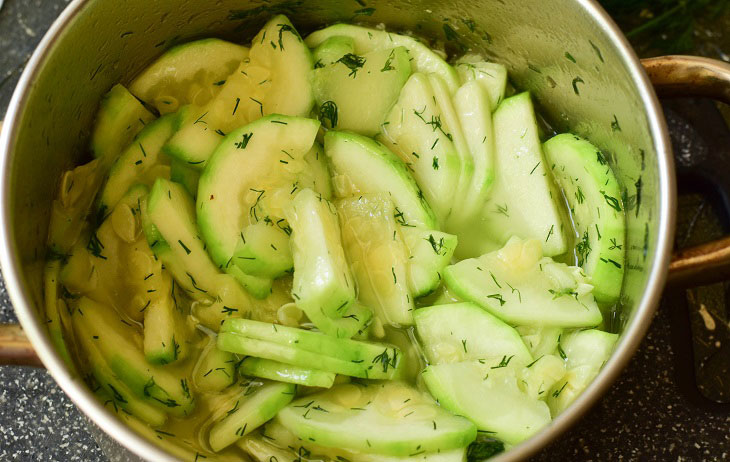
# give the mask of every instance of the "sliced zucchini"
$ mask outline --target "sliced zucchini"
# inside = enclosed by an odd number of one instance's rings
[[[476,438],[476,428],[467,419],[453,415],[437,405],[427,396],[405,384],[397,382],[385,382],[366,386],[351,384],[338,385],[328,390],[296,400],[279,412],[275,420],[299,438],[325,447],[346,448],[353,451],[394,456],[407,456],[421,453],[443,452],[465,447]]]
[[[226,79],[217,96],[204,106],[194,106],[190,112],[190,116],[165,147],[165,152],[198,168],[203,168],[223,136],[263,116],[273,114],[296,116],[307,116],[314,105],[309,75],[313,65],[310,51],[303,43],[297,32],[285,16],[279,15],[269,20],[253,40],[248,59]]]
[[[366,136],[373,136],[379,132],[388,112],[397,99],[401,90],[411,73],[411,66],[407,50],[403,47],[372,51],[361,56],[351,53],[343,54],[332,63],[314,70],[311,77],[314,97],[322,118],[329,121],[328,128],[335,128],[339,130],[350,130]]]
[[[144,126],[155,118],[124,86],[117,84],[102,98],[99,109],[97,113],[91,138],[91,150],[95,158],[100,158],[102,163],[106,168],[114,162],[121,151],[131,143],[136,134],[142,130]]]
[[[412,227],[401,227],[401,233],[409,251],[408,268],[408,283],[411,293],[415,297],[420,297],[430,294],[440,285],[443,269],[449,264],[459,241],[456,236],[438,231]]]
[[[557,352],[559,341],[563,332],[563,328],[550,326],[517,326],[516,328],[526,345],[535,359],[545,355],[556,354]]]
[[[314,32],[306,38],[305,43],[311,48],[316,47],[329,38],[334,36],[351,37],[354,41],[355,53],[362,54],[377,50],[388,49],[394,47],[406,47],[412,60],[412,65],[415,72],[434,73],[439,75],[445,82],[451,93],[455,92],[459,85],[459,79],[455,70],[427,45],[412,37],[380,30],[346,24],[337,24]]]
[[[248,357],[242,361],[239,370],[241,374],[256,377],[287,383],[295,384],[313,387],[329,388],[334,384],[335,374],[314,369],[298,367],[270,360],[258,358]]]
[[[258,34],[252,40],[253,45],[250,52],[251,66],[259,66],[269,68],[271,83],[263,101],[264,114],[279,114],[304,117],[310,113],[314,103],[311,85],[308,77],[313,67],[313,60],[309,48],[304,42],[288,18],[283,15],[277,15],[270,19]]]
[[[355,45],[354,41],[351,37],[343,36],[333,36],[328,38],[318,45],[316,47],[313,51],[314,68],[317,69],[334,63],[347,54],[355,54]]]
[[[334,195],[330,170],[322,145],[318,143],[314,143],[311,150],[303,157],[306,164],[306,168],[300,172],[297,181],[297,186],[311,189],[326,199],[331,201]]]
[[[398,350],[382,344],[346,339],[340,339],[314,331],[245,319],[230,319],[223,323],[220,335],[229,333],[247,338],[265,341],[285,346],[291,346],[303,351],[329,356],[358,364],[371,365],[374,358],[383,358],[394,351],[396,361],[401,354]],[[315,363],[309,367],[317,368]],[[389,368],[394,365],[390,363]]]
[[[188,344],[189,338],[186,324],[176,298],[174,294],[171,279],[168,273],[160,271],[152,277],[161,278],[163,282],[158,285],[159,292],[154,292],[155,297],[150,297],[150,303],[144,307],[144,346],[145,357],[149,363],[162,365],[185,359],[191,351]]]
[[[335,447],[325,447],[307,440],[303,440],[299,438],[275,420],[266,425],[263,435],[259,439],[264,441],[267,448],[286,448],[289,452],[281,456],[284,461],[291,457],[310,453],[309,460],[318,461],[322,458],[329,458],[325,460],[360,462],[465,462],[465,449],[458,449],[440,452],[427,453],[405,456],[389,456],[381,454],[357,452],[347,448]],[[269,462],[269,453],[262,460],[262,462]]]
[[[400,355],[397,349],[383,346],[379,354],[362,359],[350,360],[345,360],[327,355],[307,351],[297,346],[286,345],[264,340],[255,339],[233,333],[221,333],[218,337],[218,348],[243,355],[266,359],[310,369],[313,365],[319,370],[347,376],[376,380],[390,380],[398,374],[400,369]]]
[[[471,157],[474,168],[468,193],[463,202],[463,220],[467,223],[481,212],[494,181],[495,171],[495,139],[494,135],[492,117],[487,94],[484,89],[475,82],[468,82],[459,88],[454,97],[454,105]],[[467,233],[468,226],[457,226],[454,232],[458,235]]]
[[[545,156],[551,167],[552,172],[568,203],[578,237],[574,250],[579,264],[591,278],[596,299],[605,303],[615,303],[620,296],[623,279],[625,260],[625,238],[626,230],[625,217],[621,201],[621,190],[616,178],[601,151],[587,141],[571,134],[563,134],[553,138],[544,144]]]
[[[470,149],[462,129],[461,123],[448,90],[442,79],[437,74],[429,74],[428,78],[434,93],[436,105],[439,109],[441,116],[441,128],[448,133],[456,153],[459,158],[460,172],[455,195],[455,201],[459,204],[466,204],[473,196],[472,185],[474,178],[474,164]],[[465,207],[457,207],[452,209],[446,225],[447,229],[458,229],[462,227],[473,211]]]
[[[167,157],[161,154],[161,148],[172,135],[176,129],[178,122],[178,114],[169,114],[149,123],[139,134],[131,145],[123,151],[111,167],[107,180],[101,193],[100,202],[101,213],[112,210],[121,197],[128,191],[131,186],[137,183],[151,186],[158,177],[169,177],[169,161]]]
[[[251,433],[243,438],[239,439],[236,444],[240,448],[247,454],[252,457],[254,462],[270,462],[286,461],[287,459],[297,457],[297,452],[292,450],[287,447],[280,447],[271,443],[268,439],[257,433]]]
[[[551,421],[550,411],[545,402],[532,398],[518,386],[519,368],[511,364],[509,357],[501,357],[468,362],[433,365],[427,366],[422,375],[429,392],[439,401],[440,405],[454,413],[465,416],[475,423],[479,430],[490,432],[491,436],[513,445],[520,443],[536,433]]]
[[[78,301],[77,309],[72,317],[75,328],[90,334],[109,367],[119,380],[125,383],[136,396],[147,400],[158,408],[178,417],[188,416],[192,411],[195,403],[185,379],[182,380],[175,374],[151,365],[146,361],[142,351],[142,341],[138,332],[122,323],[117,315],[111,307],[97,303],[85,297],[81,297]]]
[[[536,359],[521,371],[520,376],[519,384],[523,391],[534,399],[546,400],[551,395],[549,393],[556,383],[564,376],[566,371],[565,362],[558,356],[550,354],[545,354]]]
[[[351,338],[366,333],[373,320],[373,312],[366,306],[356,301],[349,306],[341,315],[341,317],[334,318],[324,315],[321,310],[312,310],[307,316],[317,329],[326,334],[338,338]]]
[[[66,309],[65,301],[59,298],[59,276],[61,264],[61,259],[55,259],[47,262],[44,268],[43,275],[44,284],[43,288],[46,325],[53,346],[71,371],[75,371],[76,369],[68,348],[65,331],[68,326],[68,316],[63,317],[62,310]]]
[[[524,239],[538,239],[542,244],[545,256],[561,255],[567,251],[567,231],[564,226],[560,203],[562,197],[554,184],[550,169],[544,157],[538,135],[537,122],[529,93],[523,93],[504,100],[495,113],[493,118],[496,147],[495,181],[478,223],[472,226],[472,233],[461,236],[457,256],[461,258],[474,257],[498,249],[514,236]]]
[[[235,405],[217,422],[213,426],[210,431],[209,442],[212,449],[217,452],[231,445],[275,416],[277,412],[291,402],[295,394],[295,385],[280,383],[268,383],[252,392],[248,389],[244,389],[236,398]]]
[[[340,235],[337,210],[332,204],[309,189],[304,189],[296,195],[286,213],[286,218],[293,230],[291,238],[291,250],[294,260],[294,277],[292,294],[298,307],[307,314],[319,311],[326,316],[336,319],[341,317],[356,298],[355,283],[346,259]]]
[[[236,380],[236,365],[238,361],[232,353],[217,349],[215,337],[211,337],[202,353],[200,355],[192,373],[192,383],[195,389],[207,393],[218,393],[234,383]]]
[[[473,303],[455,303],[457,304],[437,305],[419,309],[414,313],[418,335],[423,344],[426,357],[430,364],[452,363],[491,357],[509,357],[517,364],[526,365],[533,361],[532,356],[516,330]]]
[[[479,84],[484,90],[488,96],[491,112],[497,108],[504,98],[508,79],[507,70],[505,66],[501,64],[483,61],[483,57],[479,55],[465,55],[456,62],[455,67],[462,84],[473,81]]]
[[[602,315],[591,293],[592,287],[580,268],[567,266],[542,255],[540,242],[535,240],[525,241],[514,238],[503,248],[478,258],[464,260],[445,269],[444,276],[447,287],[462,298],[477,304],[504,321],[514,325],[530,325],[564,327],[586,327],[599,325],[602,320]]]
[[[270,196],[275,196],[281,187],[290,188],[295,181],[296,176],[305,166],[303,158],[313,145],[319,125],[318,121],[295,117],[272,115],[260,119],[229,134],[216,150],[200,178],[197,203],[197,221],[208,251],[215,264],[229,272],[238,267],[236,259],[232,258],[241,238],[240,233],[245,225],[265,220],[267,216],[275,223],[278,217],[260,214],[257,207]]]
[[[343,198],[365,194],[388,194],[396,207],[396,218],[399,224],[417,226],[432,229],[437,227],[436,218],[431,208],[424,198],[423,194],[402,161],[383,145],[366,137],[346,132],[329,131],[325,136],[325,152],[331,163],[336,197]]]
[[[463,139],[458,126],[452,127],[441,108],[432,84],[435,80],[424,74],[416,73],[411,76],[403,88],[397,102],[391,110],[383,124],[383,133],[379,138],[403,160],[411,171],[422,191],[426,201],[430,204],[441,223],[445,223],[452,211],[459,186],[461,170],[461,156],[454,143],[455,139]]]
[[[408,254],[397,228],[392,202],[385,195],[364,195],[340,200],[336,203],[341,225],[343,245],[359,291],[359,299],[368,306],[373,308],[381,323],[399,326],[405,326],[413,324],[414,303],[408,289]]]
[[[144,227],[150,247],[171,272],[179,285],[195,298],[219,298],[223,304],[231,309],[236,309],[238,314],[246,312],[251,302],[246,293],[236,284],[229,280],[230,276],[222,274],[209,258],[203,243],[198,234],[194,219],[195,215],[194,205],[191,198],[181,185],[162,179],[158,179],[151,190],[148,200],[143,204],[142,219],[148,223]]]
[[[272,223],[261,221],[246,226],[241,233],[241,238],[233,255],[234,264],[247,274],[263,278],[273,279],[281,276],[292,270],[294,262],[290,248],[290,239],[288,233]]]
[[[561,379],[557,381],[547,396],[547,401],[553,414],[556,415],[564,411],[588,386],[598,374],[605,363],[610,357],[615,344],[618,339],[618,335],[609,333],[595,329],[590,329],[575,332],[561,338],[560,346],[564,356],[567,372]]]
[[[182,185],[194,200],[197,196],[198,184],[200,172],[197,170],[176,159],[171,159],[170,166],[170,180]]]
[[[86,363],[97,384],[104,388],[117,405],[125,411],[154,427],[159,427],[167,421],[167,414],[157,407],[134,395],[126,384],[117,378],[115,374],[109,367],[96,344],[98,340],[98,336],[90,333],[85,327],[83,323],[76,323],[76,339],[85,356]]]
[[[180,121],[179,128],[163,147],[163,152],[171,158],[193,169],[202,170],[210,157],[225,136],[225,132],[218,128],[214,128],[218,123],[212,120],[214,116],[209,108],[212,102],[202,107],[192,105],[181,107],[180,112]],[[240,69],[227,79],[227,85],[231,87],[226,94],[232,92],[231,88],[237,88],[244,85],[239,81],[243,79]],[[236,113],[245,114],[244,108],[236,109]],[[224,94],[220,93],[216,98],[222,98]],[[235,102],[241,99],[236,97]]]
[[[322,333],[274,324],[241,319],[230,319],[223,323],[218,339],[218,348],[239,354],[268,359],[291,365],[365,378],[380,379],[390,379],[399,371],[402,355],[398,349],[384,344],[364,342],[333,337]]]
[[[184,105],[191,104],[203,105],[216,95],[228,76],[235,71],[242,61],[248,57],[249,48],[214,38],[206,38],[173,47],[160,56],[130,83],[130,92],[142,100],[155,107],[162,114],[174,112]]]

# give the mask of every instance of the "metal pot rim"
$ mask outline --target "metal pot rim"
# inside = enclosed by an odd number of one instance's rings
[[[618,377],[638,347],[650,324],[660,299],[670,260],[674,234],[676,194],[674,166],[667,126],[657,96],[637,56],[619,28],[595,0],[576,0],[577,6],[585,9],[612,41],[638,89],[644,106],[657,155],[657,166],[660,189],[659,194],[658,237],[645,292],[636,309],[633,321],[626,327],[614,352],[597,377],[569,408],[538,434],[507,452],[491,460],[498,462],[524,460],[546,446],[578,421]],[[26,290],[22,275],[22,264],[10,244],[12,235],[10,209],[10,169],[12,157],[11,149],[17,137],[19,121],[38,72],[45,60],[53,51],[61,34],[91,0],[73,0],[52,25],[39,44],[28,63],[14,92],[6,114],[5,128],[0,135],[0,235],[0,261],[8,293],[20,323],[40,358],[55,380],[70,398],[91,420],[119,443],[143,459],[158,461],[175,461],[174,457],[141,436],[104,408],[79,377],[74,377],[53,347],[47,333],[33,312],[33,303]]]

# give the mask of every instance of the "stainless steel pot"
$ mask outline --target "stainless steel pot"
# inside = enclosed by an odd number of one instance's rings
[[[4,362],[26,363],[35,361],[34,351],[62,388],[99,429],[99,442],[113,460],[177,460],[132,431],[101,406],[79,377],[72,375],[50,343],[39,308],[43,300],[41,277],[50,207],[62,171],[80,162],[86,154],[88,134],[99,99],[115,82],[126,82],[169,45],[198,37],[213,35],[241,42],[249,40],[271,13],[286,13],[303,33],[336,21],[359,21],[370,24],[384,23],[392,30],[407,30],[443,41],[452,53],[472,47],[508,65],[515,85],[531,90],[542,112],[559,131],[571,131],[589,138],[606,153],[624,189],[628,220],[626,276],[620,309],[612,320],[622,334],[614,354],[589,389],[549,426],[530,440],[493,460],[497,462],[524,460],[566,430],[605,392],[627,363],[647,329],[660,297],[670,260],[675,214],[675,180],[667,130],[651,81],[620,31],[593,0],[480,0],[476,1],[360,0],[219,0],[212,2],[185,0],[129,0],[125,1],[75,0],[52,26],[31,59],[13,96],[0,142],[0,199],[2,218],[0,225],[0,259],[9,293],[32,349],[16,326],[0,329],[0,355]],[[714,96],[730,102],[730,65],[682,56],[645,62],[663,92]],[[727,274],[730,244],[725,241],[687,252],[673,264],[677,280],[702,277]]]

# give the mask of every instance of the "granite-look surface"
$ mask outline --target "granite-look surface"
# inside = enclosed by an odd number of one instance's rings
[[[630,460],[717,461],[730,459],[730,414],[701,410],[683,397],[678,388],[670,324],[671,313],[667,303],[663,303],[640,349],[622,376],[606,395],[575,428],[533,459],[537,461],[599,461]],[[36,369],[0,367],[0,461],[78,461],[93,462],[106,460],[84,427],[83,418],[45,371]],[[68,0],[6,0],[0,12],[0,115],[6,109],[14,86],[27,59],[44,32]],[[14,322],[15,318],[0,280],[0,322]]]

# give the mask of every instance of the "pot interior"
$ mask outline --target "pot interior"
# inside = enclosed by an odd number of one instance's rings
[[[661,116],[654,114],[650,98],[612,36],[592,14],[593,4],[588,0],[553,0],[548,7],[543,0],[418,1],[412,0],[264,0],[260,1],[220,0],[213,2],[172,0],[111,2],[96,0],[72,4],[78,13],[69,19],[67,25],[48,46],[21,95],[15,99],[18,109],[9,139],[8,194],[4,212],[10,232],[10,245],[16,268],[4,269],[20,279],[22,292],[31,308],[42,307],[42,270],[50,208],[62,171],[88,159],[88,137],[99,99],[116,82],[126,83],[164,50],[180,42],[211,35],[246,44],[272,14],[286,13],[303,34],[333,22],[358,22],[370,25],[385,24],[389,30],[406,31],[441,42],[452,56],[471,48],[507,65],[515,88],[530,89],[541,113],[556,130],[572,132],[587,138],[603,150],[622,186],[628,226],[626,278],[620,304],[610,313],[609,330],[622,333],[639,313],[645,321],[650,315],[647,288],[665,260],[663,247],[671,220],[663,209],[672,192],[667,180],[667,155],[661,135]]]

